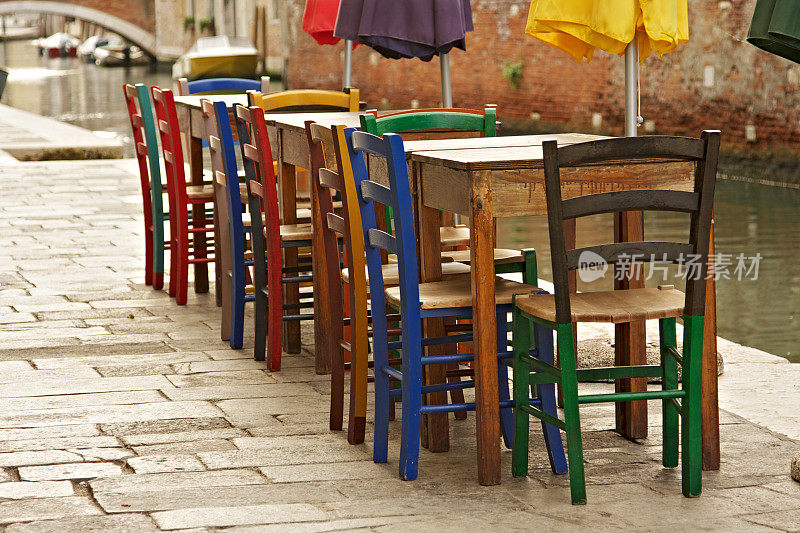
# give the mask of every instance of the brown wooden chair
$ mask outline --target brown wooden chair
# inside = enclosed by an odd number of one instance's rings
[[[566,432],[572,503],[586,503],[579,404],[661,399],[663,414],[663,466],[674,467],[678,464],[678,420],[681,416],[681,450],[683,495],[699,496],[701,488],[701,372],[707,264],[720,133],[716,131],[704,131],[700,139],[659,136],[609,139],[558,147],[555,139],[543,142],[545,184],[555,293],[517,296],[514,307],[514,372],[515,422],[513,454],[513,475],[527,475],[529,414]],[[613,367],[576,370],[573,322],[607,322],[618,324],[658,318],[660,330],[661,364]],[[566,250],[564,221],[597,214],[640,210],[687,212],[691,217],[689,242],[624,242]],[[595,164],[601,169],[616,162],[639,161],[684,161],[695,163],[693,190],[629,190],[586,195],[562,200],[561,169]],[[629,266],[632,261],[653,261],[699,265],[687,278],[685,295],[671,286],[570,294],[568,272],[587,266],[609,264]],[[663,390],[578,395],[578,381],[613,380],[661,377]],[[550,387],[560,382],[564,398],[564,421],[530,405],[530,386]],[[531,356],[531,324],[557,331],[559,365]],[[677,351],[675,318],[683,316],[684,329],[683,354]],[[536,334],[536,347],[548,341],[541,332]],[[682,366],[682,388],[678,389],[677,364]]]

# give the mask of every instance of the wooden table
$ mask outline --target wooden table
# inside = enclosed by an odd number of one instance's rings
[[[584,142],[591,137],[575,134],[561,134],[450,141],[437,140],[408,142],[407,150],[418,192],[418,219],[420,226],[420,245],[421,281],[441,280],[440,245],[438,237],[439,211],[449,211],[469,218],[472,226],[470,248],[472,277],[476,396],[476,411],[479,483],[486,485],[500,484],[500,434],[498,396],[493,250],[494,244],[493,219],[546,213],[541,141],[546,138],[555,138],[562,144]],[[693,190],[692,168],[688,163],[622,161],[612,165],[562,170],[562,194],[565,199],[585,194],[616,190],[651,188],[656,189]],[[703,411],[711,417],[716,413],[716,351],[707,348],[704,354],[703,372],[705,389]],[[626,218],[618,217],[617,237],[633,241],[642,219],[634,215]],[[644,332],[631,329],[618,331],[617,344],[644,345]],[[707,332],[715,322],[714,309],[709,309],[706,318]],[[714,441],[713,428],[704,428]]]

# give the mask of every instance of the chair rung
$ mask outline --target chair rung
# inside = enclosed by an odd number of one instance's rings
[[[558,376],[554,376],[548,373],[544,372],[530,372],[529,383],[531,385],[538,385],[554,383],[560,383],[562,379]]]
[[[561,371],[557,368],[534,357],[528,354],[522,354],[521,357],[522,361],[526,362],[532,365],[537,372],[543,372],[559,378],[561,377]]]
[[[314,304],[313,302],[300,302],[298,303],[284,304],[282,309],[296,309],[313,308]]]
[[[683,398],[686,392],[682,390],[668,390],[666,391],[654,391],[632,392],[586,395],[578,395],[578,401],[580,404],[589,403],[619,402],[641,400],[649,400],[673,398]]]
[[[676,398],[672,397],[674,398],[668,398],[671,404],[675,407],[679,414],[683,415],[683,410],[681,402]]]
[[[579,382],[584,381],[593,381],[637,378],[662,377],[662,369],[660,365],[634,365],[632,366],[610,367],[601,367],[584,369],[580,369],[576,371]]]
[[[674,347],[670,346],[666,346],[665,348],[667,353],[668,354],[674,358],[678,363],[682,365],[683,363],[683,358],[681,354]]]
[[[282,278],[282,283],[300,283],[304,282],[313,281],[313,277],[309,275],[302,275],[300,276],[286,276]]]
[[[295,321],[310,320],[314,318],[314,314],[298,314],[294,315],[283,315],[283,321]]]
[[[450,404],[428,405],[423,406],[419,409],[421,414],[444,413],[464,411],[475,411],[475,404],[471,402],[469,403],[456,403]]]
[[[400,371],[389,366],[384,366],[382,369],[383,373],[395,380],[402,382],[402,374]]]
[[[190,264],[205,263],[211,263],[215,261],[215,257],[211,257],[209,258],[199,258],[189,259],[187,262]]]
[[[528,405],[522,405],[517,407],[524,412],[537,418],[562,430],[566,430],[565,422],[541,410]]]
[[[466,389],[474,387],[474,381],[470,380],[463,381],[422,386],[421,389],[422,394],[427,394],[445,391]],[[401,397],[402,389],[391,389],[389,395],[390,397],[394,398]]]

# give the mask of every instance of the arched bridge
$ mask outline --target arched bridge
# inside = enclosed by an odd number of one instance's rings
[[[0,15],[7,15],[27,13],[59,15],[78,19],[95,24],[121,36],[139,47],[151,56],[156,56],[155,18],[153,0],[114,0],[110,1],[92,0],[55,1],[37,0],[0,0]]]

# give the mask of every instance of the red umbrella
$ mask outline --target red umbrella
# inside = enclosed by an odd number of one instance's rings
[[[333,35],[339,8],[340,0],[307,0],[303,18],[303,30],[314,38],[320,45],[335,45],[341,40]],[[349,87],[351,83],[352,47],[352,41],[345,40],[345,53],[343,79],[343,87]]]

